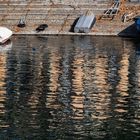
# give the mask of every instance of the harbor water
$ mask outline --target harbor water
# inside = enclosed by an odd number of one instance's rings
[[[0,140],[139,140],[140,138],[140,42],[136,39],[114,37],[88,36],[13,36],[9,45],[0,47]]]

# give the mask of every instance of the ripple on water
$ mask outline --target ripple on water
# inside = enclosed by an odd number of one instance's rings
[[[74,139],[83,140],[87,139],[104,140],[131,140],[135,140],[139,139],[140,125],[139,117],[140,113],[139,88],[139,79],[140,72],[138,52],[139,50],[134,48],[138,46],[138,41],[114,37],[110,37],[72,36],[50,36],[46,37],[28,36],[13,36],[13,47],[7,52],[0,52],[0,134],[0,139],[32,139],[36,140],[43,139],[57,140]]]

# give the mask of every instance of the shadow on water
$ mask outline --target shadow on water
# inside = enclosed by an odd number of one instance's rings
[[[69,139],[74,140],[125,140],[136,140],[140,139],[140,123],[139,119],[140,111],[140,101],[139,97],[140,91],[139,85],[140,81],[140,48],[140,41],[133,39],[128,39],[113,37],[74,36],[50,36],[42,38],[39,38],[35,36],[16,36],[12,38],[13,46],[7,53],[0,52],[0,134],[0,139],[4,140],[8,139],[13,140],[65,140]]]

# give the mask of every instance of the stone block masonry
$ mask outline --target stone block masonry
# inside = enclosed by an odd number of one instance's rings
[[[43,32],[39,32],[39,34],[51,34],[78,35],[117,35],[123,30],[132,24],[133,24],[133,21],[126,23],[121,22],[121,15],[116,16],[113,20],[105,20],[107,19],[98,20],[100,16],[104,13],[105,10],[111,6],[110,2],[106,0],[103,1],[99,0],[98,1],[92,0],[5,0],[1,0],[0,7],[0,26],[5,26],[11,29],[14,33],[15,34],[36,34],[35,30],[37,26],[43,23],[48,24],[48,28],[44,31]],[[78,34],[72,32],[72,28],[75,21],[79,16],[87,12],[88,11],[90,11],[94,13],[97,19],[95,24],[90,33],[87,34],[83,33],[76,33]],[[17,27],[18,21],[22,18],[25,20],[26,26],[25,28],[21,28]]]

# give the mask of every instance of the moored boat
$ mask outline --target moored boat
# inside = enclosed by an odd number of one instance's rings
[[[137,31],[140,32],[140,16],[138,16],[134,18],[136,26]]]
[[[6,42],[8,40],[9,40],[12,35],[13,34],[11,30],[5,27],[0,27],[0,43],[2,44]]]
[[[139,32],[140,32],[140,18],[138,19],[137,19],[136,23],[136,27]]]

